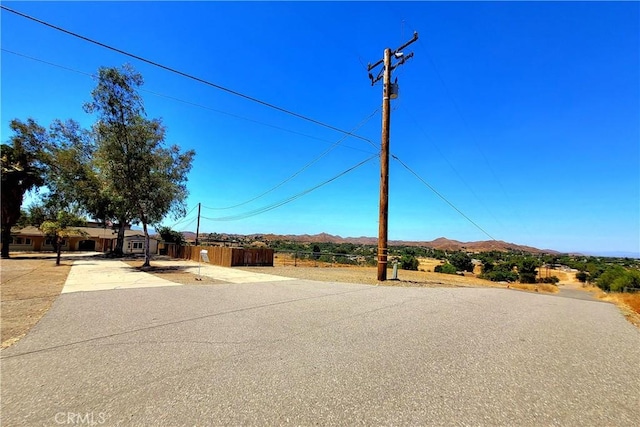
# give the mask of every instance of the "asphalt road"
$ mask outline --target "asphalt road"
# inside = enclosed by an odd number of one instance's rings
[[[624,320],[615,306],[605,303],[499,289],[451,288],[404,288],[296,281],[126,289],[62,294],[38,325],[18,344],[0,353],[2,426],[33,425],[161,425],[384,425],[635,426],[640,424],[640,331]]]

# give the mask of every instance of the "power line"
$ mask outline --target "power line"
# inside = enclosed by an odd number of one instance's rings
[[[403,162],[395,155],[391,154],[391,157],[397,161],[405,168],[410,172],[419,180],[439,197],[444,201],[457,212],[492,240],[497,241],[497,240],[476,223],[472,220],[444,196],[422,178],[414,171],[407,165]]]
[[[212,207],[202,206],[203,208],[211,210],[224,210],[236,208],[245,205],[258,199],[266,195],[280,187],[291,180],[317,162],[337,147],[347,137],[344,136],[321,154],[309,162],[293,174],[270,189],[252,198],[241,203],[225,207]],[[360,122],[353,130],[354,132],[361,127],[378,112],[379,109],[376,109],[367,117]]]
[[[157,92],[142,88],[138,90],[155,96],[173,100],[179,102],[196,107],[243,120],[269,127],[293,134],[328,143],[334,143],[332,141],[279,126],[274,125],[257,120],[207,106]],[[10,50],[3,47],[1,50],[8,53],[68,71],[84,75],[94,79],[98,77],[97,75],[58,64]],[[371,154],[370,151],[342,144],[342,147]],[[370,140],[368,143],[373,144]]]
[[[457,103],[451,94],[435,62],[420,39],[419,42],[425,51],[427,57],[435,72],[437,77],[445,91],[446,94],[463,124],[467,132],[471,135],[470,127]],[[513,208],[513,204],[501,181],[498,177],[485,154],[480,148],[472,136],[471,140],[476,149],[480,154],[494,179],[497,183],[509,205]],[[523,227],[530,236],[531,234],[523,221],[519,213],[516,209],[513,209]]]
[[[168,228],[172,228],[181,223],[187,220],[187,218],[195,209],[198,205],[194,205],[184,216],[171,226]]]
[[[201,218],[213,221],[230,221],[244,219],[275,209],[291,202],[321,187],[330,183],[356,169],[380,155],[376,154],[366,159],[331,178],[317,185],[287,198],[266,206],[240,214],[214,218],[206,217],[202,216]]]
[[[7,7],[0,4],[0,8],[17,15],[56,30],[91,43],[121,54],[138,60],[176,74],[240,97],[298,118],[364,141],[371,142],[369,139],[343,130],[336,127],[286,109],[256,98],[225,87],[192,75],[164,65],[95,40],[31,16]]]
[[[445,161],[449,167],[453,170],[456,175],[460,180],[467,188],[476,199],[489,213],[498,224],[502,227],[502,225],[500,222],[486,206],[480,197],[479,198],[475,192],[465,179],[462,176],[455,166],[454,166],[444,154],[433,138],[432,138],[425,132],[423,128],[411,113],[412,112],[408,111],[409,116],[418,130],[422,132],[425,137],[430,140],[438,153]]]
[[[180,227],[184,230],[185,229],[189,230],[187,229],[195,222],[197,218],[194,217],[190,222],[185,225],[184,225]],[[173,227],[169,227],[172,228],[173,230]]]

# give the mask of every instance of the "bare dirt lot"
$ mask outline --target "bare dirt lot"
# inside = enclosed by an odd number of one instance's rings
[[[62,261],[60,266],[55,266],[55,260],[52,256],[27,254],[23,255],[12,254],[12,259],[2,259],[0,263],[1,272],[0,303],[1,325],[0,329],[1,343],[2,348],[8,347],[27,333],[40,319],[46,312],[61,292],[67,276],[71,267],[72,261],[66,259]]]
[[[150,267],[142,267],[143,263],[143,260],[137,259],[122,260],[132,267],[140,271],[152,274],[169,281],[177,283],[193,285],[203,285],[225,283],[225,282],[209,277],[195,274],[185,271],[179,266],[158,266],[153,264],[152,262]],[[167,256],[166,259],[170,259]]]

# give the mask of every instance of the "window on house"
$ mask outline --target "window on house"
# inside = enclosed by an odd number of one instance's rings
[[[21,237],[16,237],[14,238],[15,244],[19,245],[23,244],[23,238]]]
[[[27,245],[31,245],[32,242],[30,238],[25,238],[25,244]]]
[[[143,249],[143,242],[132,242],[133,246],[133,249]]]

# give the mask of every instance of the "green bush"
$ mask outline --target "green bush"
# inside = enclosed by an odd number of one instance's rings
[[[470,256],[463,252],[455,252],[449,257],[448,262],[455,267],[457,271],[464,271],[473,272],[474,266],[472,260]]]
[[[640,271],[636,270],[626,270],[622,276],[616,278],[611,284],[609,289],[613,292],[623,292],[627,288],[636,289],[640,289]]]
[[[419,261],[415,256],[410,255],[404,255],[400,258],[399,265],[400,263],[400,268],[406,270],[411,270],[418,271]]]
[[[608,267],[598,278],[597,281],[597,286],[606,291],[616,291],[622,281],[626,271],[623,267],[618,265]],[[617,281],[619,282],[615,285],[613,283]],[[616,290],[612,289],[614,286]]]
[[[487,264],[485,264],[484,272],[480,275],[480,278],[498,282],[514,282],[518,280],[518,274],[513,271],[513,265],[509,263],[501,263],[495,265],[488,271],[486,271]]]
[[[457,271],[456,267],[451,264],[447,263],[441,265],[437,265],[433,270],[437,273],[451,274],[455,274],[458,272]]]
[[[576,273],[576,278],[579,282],[584,283],[586,283],[587,282],[589,278],[589,274],[588,273],[584,271],[579,271],[581,272]]]

